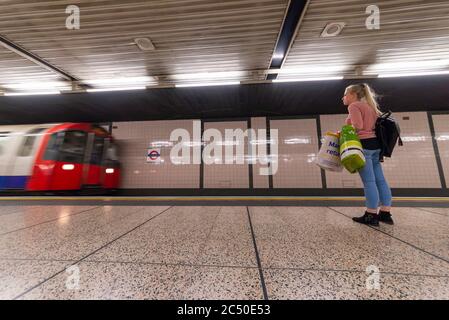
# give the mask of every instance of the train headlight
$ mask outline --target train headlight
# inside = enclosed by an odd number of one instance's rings
[[[114,173],[114,169],[112,168],[107,168],[106,170],[106,174],[107,173],[111,174]]]
[[[62,167],[63,170],[72,170],[76,167],[72,164],[64,164]]]

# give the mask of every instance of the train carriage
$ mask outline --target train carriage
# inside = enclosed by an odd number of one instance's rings
[[[54,191],[69,190],[79,190],[88,188],[107,189],[118,189],[120,173],[120,164],[117,157],[116,146],[112,137],[103,127],[85,123],[63,123],[61,124],[21,125],[13,126],[0,126],[0,190]]]

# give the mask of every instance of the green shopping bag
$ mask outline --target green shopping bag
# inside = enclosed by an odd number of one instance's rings
[[[366,161],[363,153],[363,149],[359,138],[354,127],[351,125],[346,125],[342,127],[340,135],[340,152],[341,162],[344,167],[351,173],[355,173],[365,166]]]

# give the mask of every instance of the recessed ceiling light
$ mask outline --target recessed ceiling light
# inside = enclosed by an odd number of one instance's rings
[[[276,79],[271,81],[274,83],[293,82],[298,82],[317,81],[325,81],[338,80],[342,80],[343,78],[343,76],[330,76],[328,77],[319,77],[301,78],[281,79]]]
[[[423,76],[443,75],[448,75],[449,73],[449,71],[429,71],[427,72],[420,72],[400,73],[387,73],[379,74],[379,78],[385,78],[404,77]]]
[[[60,91],[42,91],[44,92],[36,91],[30,91],[28,92],[5,92],[4,95],[7,96],[18,96],[37,95],[45,95],[56,94],[60,94]]]
[[[188,83],[184,84],[180,83],[181,84],[176,84],[175,87],[180,87],[178,88],[187,87],[194,87],[213,86],[219,86],[236,85],[240,85],[240,82],[238,81],[230,81],[228,82],[219,82],[201,83]]]
[[[119,91],[138,90],[144,90],[147,88],[144,86],[139,86],[137,87],[122,87],[116,88],[118,87],[106,88],[102,88],[86,89],[87,92],[104,92],[115,91]]]
[[[136,45],[143,51],[148,51],[155,50],[155,47],[151,40],[148,38],[135,38],[134,40]]]
[[[244,76],[248,73],[245,71],[222,71],[220,72],[205,72],[185,74],[176,74],[172,75],[172,78],[176,80],[191,80],[208,81],[220,79],[220,80],[227,79],[231,79],[233,80]]]
[[[329,37],[333,37],[338,36],[346,25],[346,23],[342,22],[335,22],[333,23],[328,23],[325,27],[320,36],[324,38]]]

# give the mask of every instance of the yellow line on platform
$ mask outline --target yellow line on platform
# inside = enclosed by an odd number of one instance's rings
[[[225,196],[221,197],[213,196],[166,196],[144,197],[138,196],[134,197],[130,196],[106,197],[96,196],[92,197],[58,196],[25,196],[21,197],[17,196],[7,196],[3,197],[0,197],[0,201],[65,201],[69,200],[76,201],[103,201],[107,202],[126,201],[364,201],[365,197],[312,197],[290,196],[265,196],[243,196],[239,197],[233,196]],[[449,202],[449,197],[394,197],[392,201],[407,202]]]

